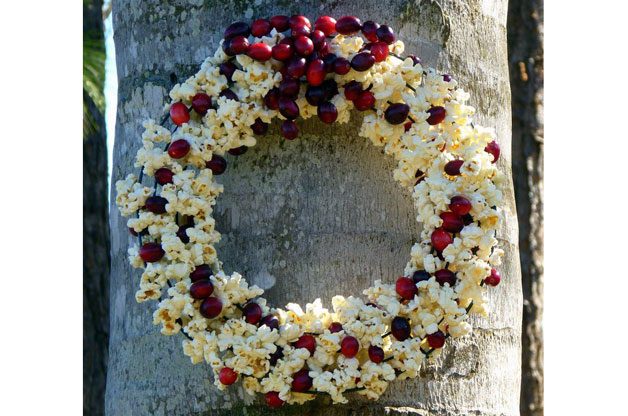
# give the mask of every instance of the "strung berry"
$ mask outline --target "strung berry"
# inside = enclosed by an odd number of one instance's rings
[[[301,27],[306,27],[311,29],[312,26],[310,20],[306,17],[302,15],[294,15],[289,18],[289,27],[294,30],[295,29]]]
[[[333,70],[336,74],[340,75],[344,75],[348,73],[351,69],[351,64],[347,59],[340,57],[334,61]]]
[[[206,162],[206,168],[211,169],[214,175],[219,175],[223,173],[226,169],[227,165],[227,161],[221,156],[213,153],[211,160]]]
[[[373,66],[375,62],[375,57],[369,52],[365,51],[357,54],[352,58],[351,63],[351,67],[355,70],[361,72],[367,71],[369,69]]]
[[[399,341],[403,341],[410,337],[411,330],[410,325],[408,319],[403,317],[397,316],[392,320],[391,325],[391,332],[394,337]]]
[[[175,159],[180,159],[187,155],[190,150],[190,144],[184,139],[178,139],[171,143],[168,148],[168,152],[169,156]]]
[[[488,144],[485,148],[484,150],[494,156],[493,157],[492,163],[496,163],[500,156],[500,147],[498,143],[494,140]]]
[[[210,296],[213,292],[214,288],[212,282],[209,280],[198,280],[191,285],[189,290],[191,298],[198,299],[204,299]]]
[[[387,44],[383,42],[379,41],[381,42],[375,42],[370,46],[370,50],[371,54],[375,57],[375,62],[380,62],[385,61],[388,56],[389,52],[389,49]]]
[[[192,226],[190,225],[181,225],[178,229],[176,233],[177,237],[185,244],[189,243],[190,239],[186,231],[188,228],[192,228]]]
[[[370,91],[362,91],[354,101],[355,108],[361,111],[365,111],[374,107],[375,102],[375,98],[374,94]]]
[[[316,59],[311,61],[307,67],[306,78],[309,84],[313,86],[318,86],[322,84],[325,78],[326,73],[324,69],[325,65],[322,59]]]
[[[427,337],[427,341],[429,346],[434,349],[438,349],[443,347],[445,343],[446,337],[444,333],[439,330],[439,331],[436,332],[432,334],[428,334]]]
[[[362,28],[362,32],[365,38],[371,42],[377,42],[378,40],[377,33],[376,35],[377,30],[380,26],[380,25],[370,20],[363,23]]]
[[[448,232],[457,233],[461,231],[464,227],[464,223],[462,217],[455,213],[447,211],[440,214],[440,218],[442,219],[442,228]]]
[[[256,118],[255,122],[251,125],[251,129],[252,129],[254,134],[259,135],[264,135],[268,131],[269,125],[261,120],[260,118]]]
[[[452,76],[449,74],[444,74],[443,76],[443,80],[446,82],[451,82],[452,80]]]
[[[305,97],[308,103],[313,106],[317,106],[323,102],[325,98],[325,92],[322,86],[308,86],[306,90]]]
[[[229,385],[233,384],[237,380],[238,374],[233,369],[226,367],[225,367],[220,370],[219,375],[219,381],[224,385]]]
[[[413,63],[413,65],[421,64],[421,59],[416,56],[412,54],[410,55],[408,55],[407,58],[411,58]]]
[[[310,35],[310,40],[311,38],[315,50],[320,50],[320,49],[323,45],[323,44],[326,40],[325,34],[322,31],[318,30],[313,30]]]
[[[228,150],[228,153],[234,156],[238,156],[242,155],[248,151],[248,147],[246,146],[238,146],[240,147],[233,148]]]
[[[464,162],[465,161],[457,159],[459,160],[454,160],[450,161],[445,165],[444,170],[447,174],[451,176],[456,176],[461,174],[460,170],[462,166]]]
[[[160,196],[152,196],[147,198],[145,204],[144,209],[150,212],[157,214],[162,214],[166,212],[166,205],[168,202],[168,200]]]
[[[170,116],[172,120],[177,126],[181,126],[182,124],[187,123],[190,119],[190,115],[187,107],[182,102],[178,102],[173,104],[170,108]]]
[[[309,390],[312,386],[313,381],[309,374],[309,369],[302,369],[295,373],[292,377],[293,379],[291,387],[292,387],[292,391],[297,392],[305,392]]]
[[[343,35],[348,35],[356,33],[361,30],[361,23],[360,19],[354,16],[342,16],[336,23],[335,28],[337,32]]]
[[[412,279],[414,283],[418,283],[422,281],[426,281],[430,279],[431,277],[429,273],[427,271],[423,270],[418,270],[413,273]]]
[[[472,205],[470,201],[466,198],[462,196],[453,196],[450,201],[449,207],[451,211],[458,215],[463,216],[467,214],[471,211]]]
[[[230,89],[224,89],[219,95],[219,97],[223,97],[229,100],[238,101],[239,101],[239,99],[236,93]]]
[[[272,56],[272,50],[270,46],[264,43],[260,42],[252,44],[249,48],[247,55],[253,59],[259,61],[265,61],[269,60]]]
[[[342,324],[338,322],[332,322],[329,327],[328,330],[329,328],[330,333],[335,333],[339,332],[343,330]]]
[[[173,183],[173,178],[174,174],[170,169],[163,167],[155,171],[155,178],[158,184],[163,185]]]
[[[219,69],[219,73],[225,76],[229,82],[232,82],[232,77],[235,72],[237,68],[231,61],[227,61],[220,64]]]
[[[487,277],[486,277],[484,281],[487,285],[492,286],[496,286],[500,283],[501,279],[501,277],[499,273],[496,269],[492,268],[491,270],[491,274]]]
[[[199,308],[200,313],[205,317],[209,319],[213,319],[220,315],[222,308],[222,302],[219,298],[215,297],[207,297],[201,304]]]
[[[384,358],[384,351],[381,347],[373,345],[370,345],[368,349],[368,354],[370,361],[371,361],[377,364],[383,362]]]
[[[407,132],[409,131],[413,124],[413,122],[411,119],[404,124],[404,131]]]
[[[456,275],[455,273],[447,269],[441,269],[439,270],[438,270],[434,273],[435,279],[438,283],[442,286],[447,283],[450,287],[454,286],[457,280]]]
[[[444,107],[440,106],[434,106],[436,107],[432,107],[426,111],[430,114],[426,121],[431,125],[435,125],[440,123],[445,119],[446,115],[446,111]]]
[[[212,271],[209,265],[205,264],[196,267],[194,271],[190,274],[190,278],[192,282],[200,281],[201,280],[208,279],[212,275]]]
[[[356,356],[359,350],[359,342],[355,337],[351,336],[345,336],[341,342],[341,352],[344,356],[348,358],[352,358]]]
[[[285,97],[281,97],[279,101],[279,110],[282,115],[289,120],[293,120],[297,118],[300,114],[298,105],[295,101],[289,98]]]
[[[272,26],[270,21],[266,19],[256,19],[251,25],[251,34],[255,37],[259,37],[266,36],[272,30]]]
[[[305,58],[299,57],[292,57],[288,62],[286,68],[287,74],[291,77],[297,79],[304,75],[306,70],[306,62]]]
[[[212,105],[211,98],[210,96],[204,93],[196,93],[192,98],[192,107],[196,113],[202,116],[205,115]]]
[[[265,96],[264,99],[264,103],[266,107],[272,110],[277,110],[279,107],[279,100],[280,94],[279,89],[275,87],[270,90],[269,91]]]
[[[304,334],[293,344],[294,348],[303,348],[307,349],[310,353],[310,355],[313,355],[316,347],[316,341],[313,335],[308,334]]]
[[[260,321],[260,326],[265,325],[269,327],[271,329],[279,329],[279,321],[277,317],[273,315],[265,315]]]
[[[231,24],[225,29],[224,36],[225,39],[229,39],[238,36],[242,36],[247,37],[251,34],[249,25],[246,22],[240,21]]]
[[[294,44],[295,52],[299,55],[304,57],[310,55],[314,50],[314,44],[311,39],[306,36],[301,35],[294,38]]]
[[[269,361],[270,365],[275,365],[279,359],[283,358],[283,348],[280,346],[276,346],[276,350],[275,352],[270,354]]]
[[[385,119],[391,124],[395,125],[402,124],[406,120],[409,113],[410,108],[407,104],[401,103],[394,103],[387,108],[385,112]]]
[[[360,94],[363,90],[362,88],[362,84],[357,81],[353,80],[344,85],[344,94],[347,99],[351,101],[353,101],[357,99]]]
[[[261,320],[262,316],[262,309],[258,303],[252,302],[248,302],[243,308],[243,316],[245,317],[245,321],[250,324],[257,324]]]
[[[291,30],[291,36],[294,38],[301,36],[309,37],[311,33],[311,29],[306,26],[299,26]]]
[[[325,99],[326,101],[330,101],[334,96],[338,94],[338,86],[335,80],[331,79],[328,79],[323,82],[322,87],[324,91],[325,95]]]
[[[329,53],[325,55],[324,55],[322,59],[323,59],[325,72],[329,73],[334,72],[334,67],[335,61],[339,58],[333,53]]]
[[[403,299],[408,300],[412,300],[419,290],[413,280],[407,277],[399,277],[396,282],[395,289],[398,295]]]
[[[387,44],[391,44],[395,42],[396,38],[393,29],[387,25],[381,25],[376,31],[377,38],[381,41],[385,42]]]
[[[329,16],[321,16],[315,21],[314,28],[317,30],[319,30],[324,33],[325,36],[331,36],[336,30],[336,25],[337,21],[333,18]]]
[[[228,47],[228,51],[224,51],[228,54],[231,55],[246,54],[248,51],[250,46],[249,42],[247,38],[243,36],[236,36],[228,41],[229,43]]]
[[[452,236],[446,231],[441,228],[438,228],[432,232],[431,237],[431,241],[432,245],[438,252],[442,252],[447,246],[453,242]]]
[[[292,57],[293,53],[292,46],[288,44],[277,44],[272,47],[272,57],[279,61],[286,61]]]
[[[165,252],[158,243],[151,242],[143,244],[139,251],[139,255],[141,259],[145,262],[156,262],[160,260],[164,256]]]
[[[332,49],[331,48],[331,43],[326,40],[325,40],[318,49],[319,55],[322,57],[324,57],[330,54]]]
[[[324,102],[319,105],[317,109],[317,114],[320,120],[327,124],[331,124],[336,121],[338,116],[338,112],[335,105],[330,102]]]
[[[285,31],[290,28],[289,27],[289,17],[284,15],[277,15],[270,18],[270,22],[273,28],[274,28],[278,31],[276,32],[281,32]]]
[[[266,393],[265,394],[265,401],[268,407],[273,408],[279,408],[283,406],[284,402],[279,396],[279,393],[275,391],[270,391]]]
[[[293,140],[297,138],[299,133],[298,127],[297,126],[295,122],[291,120],[285,120],[281,125],[280,130],[283,137],[288,140]]]

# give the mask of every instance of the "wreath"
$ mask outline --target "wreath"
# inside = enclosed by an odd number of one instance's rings
[[[129,249],[130,264],[143,270],[136,301],[160,300],[153,317],[164,335],[184,334],[183,349],[193,363],[209,362],[217,387],[222,390],[240,380],[247,393],[263,393],[268,407],[279,407],[286,403],[304,403],[319,394],[328,394],[335,403],[346,403],[350,391],[376,400],[393,380],[417,377],[422,363],[438,355],[449,337],[461,337],[471,332],[470,313],[487,314],[484,286],[496,286],[501,280],[497,270],[503,251],[497,247],[496,231],[500,223],[501,188],[506,177],[494,165],[501,153],[492,130],[473,125],[474,108],[466,104],[469,96],[450,75],[425,67],[415,55],[403,56],[404,46],[389,26],[348,16],[337,19],[322,15],[313,24],[304,16],[276,16],[228,25],[219,49],[204,61],[197,73],[170,91],[169,113],[160,125],[151,119],[143,123],[142,148],[138,151],[135,166],[141,168],[139,176],[131,174],[116,183],[117,204],[138,244]],[[304,308],[291,302],[284,309],[268,306],[258,286],[250,286],[240,273],[225,274],[214,245],[221,239],[212,216],[214,203],[224,188],[214,180],[229,167],[225,155],[240,156],[266,133],[273,118],[281,119],[280,133],[287,141],[298,137],[296,119],[316,116],[324,123],[347,123],[354,108],[364,115],[359,133],[398,161],[393,178],[410,191],[423,229],[404,271],[393,285],[379,280],[363,292],[366,298],[335,296],[330,311],[318,299]],[[155,177],[154,187],[142,184],[145,176]],[[173,129],[164,127],[170,117]]]

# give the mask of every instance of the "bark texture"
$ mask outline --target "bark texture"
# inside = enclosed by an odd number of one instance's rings
[[[511,0],[509,4],[508,29],[509,58],[512,94],[513,119],[512,134],[514,183],[520,231],[519,237],[524,304],[523,315],[521,414],[525,416],[543,416],[543,338],[542,325],[543,301],[543,99],[543,0]]]
[[[293,143],[279,138],[277,124],[250,151],[236,159],[230,156],[228,171],[220,178],[226,187],[216,209],[217,225],[224,238],[218,248],[227,272],[238,270],[251,281],[266,289],[269,301],[282,306],[290,300],[304,304],[319,297],[329,306],[333,294],[358,295],[376,279],[392,282],[404,268],[411,246],[420,233],[410,197],[392,179],[393,161],[356,134],[360,116],[356,113],[350,126],[326,126],[314,119],[301,124],[303,135]],[[389,1],[384,5],[376,0],[273,2],[258,0],[254,2],[180,1],[173,2],[118,0],[113,7],[119,83],[119,101],[112,182],[131,172],[136,149],[140,146],[141,119],[148,117],[160,118],[167,93],[177,76],[183,79],[196,71],[201,61],[215,49],[227,24],[235,20],[260,16],[301,13],[313,18],[326,13],[338,17],[350,13],[392,25],[406,44],[407,53],[416,53],[429,65],[454,74],[472,94],[479,124],[496,126],[503,152],[500,167],[510,173],[510,96],[506,42],[506,1]],[[506,222],[498,237],[506,253],[503,285],[489,294],[493,312],[488,319],[473,318],[474,335],[448,345],[441,359],[425,368],[420,379],[393,383],[380,401],[372,402],[355,397],[345,406],[331,406],[324,396],[303,407],[286,407],[275,414],[342,415],[418,414],[423,415],[517,415],[519,411],[520,369],[521,293],[515,203],[511,187],[505,195]],[[126,250],[132,241],[117,210],[112,207],[111,337],[106,406],[107,415],[238,415],[267,414],[267,409],[237,386],[224,394],[213,388],[206,365],[191,365],[181,350],[182,337],[164,337],[152,323],[152,305],[137,305],[133,299],[140,275],[127,264]]]

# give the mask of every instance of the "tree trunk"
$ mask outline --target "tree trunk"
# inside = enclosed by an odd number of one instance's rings
[[[314,119],[304,123],[301,136],[293,143],[279,137],[277,124],[246,155],[229,159],[230,167],[220,179],[226,187],[216,209],[216,221],[224,239],[218,247],[227,273],[237,269],[251,281],[266,289],[269,301],[279,306],[291,301],[303,304],[319,297],[329,306],[333,294],[358,295],[376,279],[392,282],[401,273],[420,231],[410,197],[392,179],[393,162],[356,133],[360,117],[356,112],[348,126],[326,126]],[[326,13],[338,17],[349,13],[392,25],[406,45],[406,53],[417,53],[426,64],[454,74],[472,95],[479,124],[496,127],[503,152],[499,167],[510,173],[510,98],[506,44],[506,0],[461,2],[403,1],[356,0],[323,4],[317,1],[254,2],[180,1],[168,6],[158,1],[137,2],[118,0],[113,7],[119,83],[119,101],[112,183],[130,172],[140,140],[142,118],[159,118],[175,75],[183,79],[194,73],[203,59],[215,51],[224,29],[231,21],[259,16],[301,13],[312,18]],[[493,311],[488,319],[473,318],[474,334],[449,345],[436,363],[428,365],[419,379],[394,382],[377,403],[354,397],[348,405],[332,405],[322,397],[303,407],[287,407],[275,414],[375,415],[390,414],[456,415],[460,414],[515,415],[519,412],[520,369],[521,289],[514,196],[510,187],[505,199],[506,222],[498,237],[506,253],[502,285],[488,294]],[[152,323],[152,309],[133,300],[140,276],[127,263],[126,250],[131,242],[123,217],[112,207],[111,339],[106,408],[108,415],[266,414],[267,409],[237,386],[225,394],[213,388],[208,365],[192,365],[181,351],[182,336],[164,337]]]

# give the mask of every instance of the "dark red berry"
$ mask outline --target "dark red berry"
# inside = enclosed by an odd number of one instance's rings
[[[288,44],[277,44],[272,47],[272,57],[277,60],[281,61],[285,61],[291,58],[293,54],[292,46]]]
[[[356,356],[359,350],[359,342],[355,337],[351,336],[345,336],[341,342],[341,352],[344,356],[348,358],[352,358]]]
[[[306,62],[305,58],[299,57],[292,57],[288,62],[286,68],[287,74],[291,77],[297,79],[304,75],[306,70]]]
[[[311,29],[312,26],[310,20],[306,17],[302,15],[294,15],[289,18],[289,27],[294,30],[295,28],[304,27],[302,26],[307,27]]]
[[[326,40],[325,40],[318,49],[318,52],[320,56],[324,58],[325,57],[331,53],[331,47],[330,43]],[[327,71],[330,72],[332,71]]]
[[[320,50],[320,49],[323,45],[323,44],[326,40],[325,34],[322,31],[318,30],[313,30],[310,35],[310,40],[311,38],[315,50]]]
[[[344,16],[338,19],[336,23],[335,28],[337,32],[343,35],[348,35],[356,33],[361,30],[361,23],[360,19],[354,16]]]
[[[301,35],[302,36],[297,36],[294,40],[294,44],[295,52],[299,55],[304,57],[310,55],[314,50],[314,45],[312,41],[309,37]]]
[[[321,16],[315,21],[314,28],[317,30],[319,30],[324,33],[325,36],[330,36],[337,31],[335,27],[337,23],[335,19],[329,16]]]
[[[465,161],[462,160],[452,160],[445,165],[444,169],[445,173],[446,173],[451,176],[456,176],[461,174],[460,170]]]
[[[454,286],[457,280],[456,275],[455,273],[447,269],[442,269],[438,270],[434,273],[435,279],[442,287],[445,283],[448,283],[450,287]]]
[[[331,123],[335,122],[338,116],[338,112],[334,104],[330,102],[324,102],[319,105],[317,109],[317,113],[320,120],[327,124],[331,124]]]
[[[303,348],[307,349],[310,353],[310,355],[313,355],[315,351],[316,345],[316,341],[314,336],[309,334],[304,334],[293,344],[294,348]]]
[[[214,288],[212,282],[209,280],[200,280],[193,283],[190,287],[190,296],[195,299],[204,299],[210,296],[213,292]]]
[[[377,42],[378,38],[376,32],[380,25],[370,20],[363,23],[362,28],[362,32],[365,38],[371,42]]]
[[[412,279],[414,283],[418,283],[422,281],[426,281],[430,279],[431,277],[429,273],[427,271],[423,270],[418,270],[413,273]]]
[[[219,97],[223,97],[229,100],[238,101],[239,101],[239,99],[236,93],[230,89],[224,89],[219,95]]]
[[[395,35],[393,29],[391,28],[387,25],[382,25],[376,30],[376,34],[379,40],[384,42],[387,44],[391,44],[395,42]]]
[[[453,242],[452,236],[446,231],[441,228],[438,228],[432,232],[431,237],[431,241],[432,245],[438,252],[442,252],[447,246]]]
[[[462,196],[453,196],[450,201],[449,207],[451,211],[458,215],[463,216],[467,214],[471,211],[472,205],[470,201],[466,198]]]
[[[257,324],[261,320],[262,316],[262,309],[258,303],[252,302],[248,302],[243,308],[243,316],[245,317],[245,321],[250,324]]]
[[[289,27],[289,17],[284,15],[277,15],[270,18],[270,22],[273,28],[274,28],[278,31],[276,32],[281,32],[286,31]]]
[[[440,123],[445,119],[446,115],[446,111],[444,107],[440,106],[436,106],[429,109],[428,108],[428,113],[430,114],[426,121],[431,125],[435,125]]]
[[[373,362],[377,364],[383,362],[385,354],[384,355],[384,350],[380,347],[378,346],[373,345],[369,346],[368,351],[369,359]]]
[[[411,332],[411,328],[408,319],[403,317],[397,316],[392,320],[391,325],[391,332],[394,337],[399,341],[403,341],[410,337]]]
[[[328,328],[331,333],[335,333],[339,332],[343,330],[342,324],[338,322],[332,322]]]
[[[286,139],[289,140],[293,140],[297,138],[299,133],[299,131],[297,126],[295,122],[291,120],[287,120],[282,123],[280,128],[282,136]]]
[[[305,95],[306,100],[310,105],[317,106],[322,103],[325,99],[325,90],[320,86],[308,86]]]
[[[224,62],[219,65],[219,73],[225,76],[229,82],[232,82],[232,77],[235,72],[238,68],[230,61],[226,61],[228,62]]]
[[[331,79],[326,79],[321,86],[322,86],[323,89],[325,94],[325,101],[330,101],[334,96],[338,94],[338,86],[335,80]]]
[[[488,144],[485,148],[484,150],[492,155],[493,155],[493,159],[492,163],[496,163],[500,156],[500,148],[499,144],[495,141],[494,140]]]
[[[229,40],[228,51],[226,51],[229,55],[233,55],[244,54],[248,52],[250,46],[249,42],[247,38],[243,36],[237,36]]]
[[[394,103],[389,106],[386,110],[384,115],[386,120],[391,124],[395,125],[404,123],[408,116],[410,108],[407,104],[401,103]]]
[[[185,244],[189,243],[190,239],[186,231],[188,228],[192,228],[192,226],[190,225],[180,225],[176,233],[177,237]]]
[[[302,369],[295,373],[292,377],[293,379],[291,387],[292,387],[292,391],[299,392],[305,392],[309,390],[312,386],[313,381],[309,374],[309,369]]]
[[[207,297],[201,304],[199,310],[202,315],[209,319],[217,318],[215,317],[219,316],[222,310],[222,302],[219,298],[215,297]]]
[[[330,53],[322,57],[322,59],[323,59],[325,72],[329,73],[334,72],[334,66],[335,62],[338,58],[335,54],[331,53]]]
[[[334,64],[333,69],[336,74],[340,75],[344,75],[348,73],[351,69],[351,64],[347,59],[340,57],[334,61]]]
[[[428,334],[427,337],[427,341],[429,346],[434,349],[438,349],[443,347],[445,343],[446,337],[444,333],[439,330],[439,331],[436,332],[432,334]]]
[[[289,120],[293,120],[297,118],[300,114],[298,105],[295,101],[289,98],[285,97],[281,97],[279,101],[279,110],[281,114]]]
[[[368,51],[364,51],[357,54],[352,58],[351,63],[351,67],[355,70],[361,72],[366,71],[372,67],[375,63],[375,59],[373,55]]]
[[[163,167],[155,171],[155,178],[158,184],[163,185],[171,183],[173,183],[173,178],[174,174],[170,169]]]
[[[413,280],[407,277],[399,277],[396,282],[395,289],[398,295],[403,299],[408,300],[412,300],[417,293],[418,289]]]
[[[241,36],[248,37],[250,34],[250,26],[245,22],[239,21],[231,24],[225,29],[224,36],[225,39],[229,39],[237,36]]]
[[[271,391],[266,393],[265,394],[265,401],[268,407],[273,408],[279,408],[283,406],[284,402],[279,396],[279,393],[275,391]]]
[[[325,73],[324,63],[322,59],[315,59],[310,62],[307,68],[306,77],[308,83],[313,86],[318,86],[322,84],[325,78],[326,72]]]
[[[264,103],[266,107],[273,110],[277,110],[279,107],[279,99],[280,95],[279,90],[278,88],[273,88],[265,95],[264,99]]]
[[[212,275],[212,271],[209,265],[205,264],[196,267],[194,271],[190,274],[190,278],[192,282],[195,282],[201,280],[208,279]]]
[[[233,369],[226,367],[225,367],[220,370],[219,375],[219,381],[224,385],[230,385],[236,382],[238,375]]]
[[[269,126],[268,124],[263,122],[260,118],[256,118],[255,122],[251,125],[254,134],[259,135],[265,135],[268,130]]]
[[[248,151],[248,147],[246,146],[238,146],[240,147],[233,148],[228,150],[228,153],[234,156],[238,156],[242,155]]]
[[[144,209],[153,213],[158,214],[162,214],[166,212],[166,205],[168,202],[168,200],[160,196],[152,196],[147,198],[145,204]]]
[[[189,142],[184,139],[178,139],[171,143],[168,148],[168,152],[169,156],[175,159],[179,159],[186,156],[190,150],[190,146]]]
[[[291,36],[294,38],[301,36],[309,37],[311,33],[311,29],[306,26],[299,26],[291,30]]]
[[[362,84],[357,81],[353,80],[349,82],[344,86],[344,94],[347,99],[351,101],[353,101],[357,99],[360,94],[363,90],[362,88]]]
[[[501,279],[501,277],[499,273],[496,269],[492,268],[491,270],[491,274],[487,277],[484,280],[487,285],[492,286],[496,286],[500,283]]]
[[[365,111],[374,107],[375,102],[375,98],[374,94],[370,91],[364,91],[359,94],[359,96],[353,101],[356,108],[360,111]]]
[[[271,329],[279,329],[279,321],[277,317],[273,315],[266,315],[266,316],[262,318],[260,322],[260,326],[265,325],[269,327]]]
[[[442,227],[443,229],[449,232],[456,233],[460,232],[464,227],[464,223],[462,217],[455,213],[447,211],[440,214],[440,218],[443,220]]]
[[[214,175],[219,175],[223,173],[226,169],[227,165],[227,161],[221,156],[213,153],[211,160],[206,162],[206,168],[211,169]]]
[[[162,249],[160,244],[151,242],[149,243],[144,243],[139,251],[139,255],[142,260],[146,262],[157,262],[165,255],[165,251]]]
[[[198,115],[205,115],[212,105],[211,97],[204,93],[198,93],[192,97],[192,107]]]
[[[272,26],[269,20],[265,19],[257,19],[252,23],[251,28],[251,34],[256,37],[260,37],[265,36],[272,30]]]
[[[452,78],[450,74],[444,74],[443,76],[443,80],[446,82],[451,82]]]
[[[272,56],[272,50],[270,46],[264,43],[258,42],[260,43],[255,43],[251,45],[248,50],[248,56],[255,60],[260,61],[265,61],[269,60]]]
[[[375,62],[380,62],[385,61],[388,56],[389,52],[389,49],[387,44],[383,42],[376,42],[371,45],[370,50],[371,54],[375,57]]]
[[[187,107],[182,102],[178,102],[171,105],[170,110],[170,116],[172,120],[176,125],[180,126],[185,123],[187,123],[190,119],[190,115]]]

